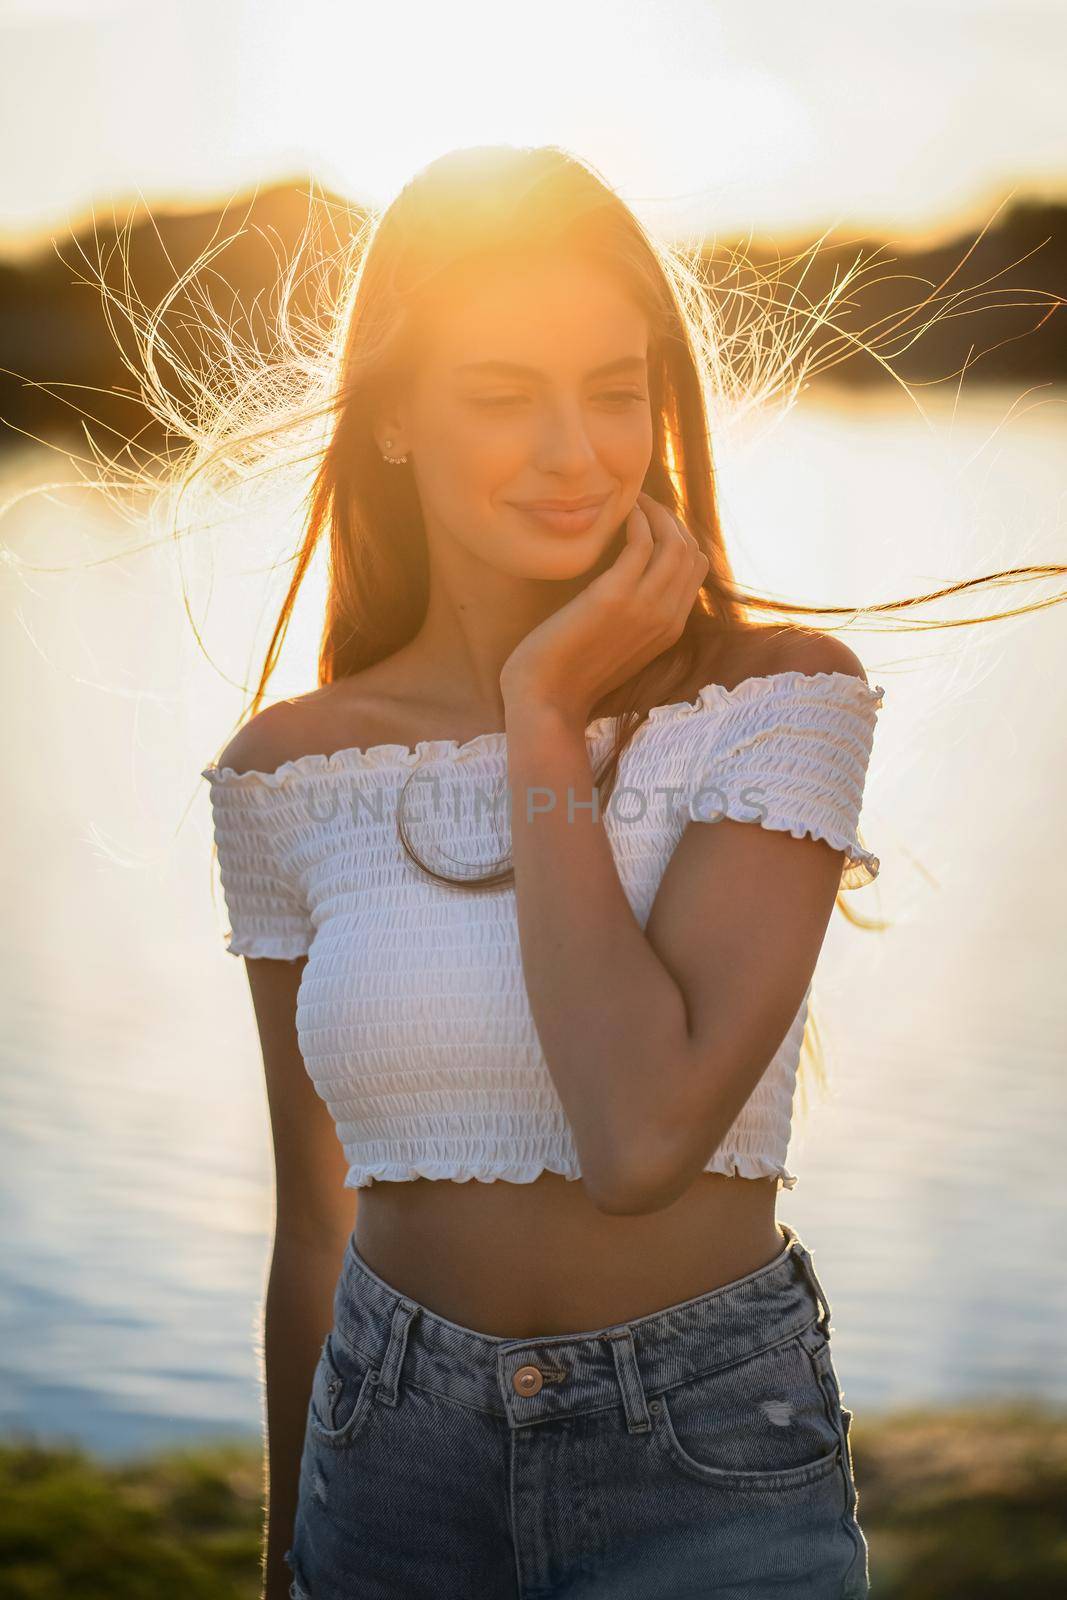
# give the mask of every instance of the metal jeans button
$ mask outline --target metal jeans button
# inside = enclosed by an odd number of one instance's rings
[[[518,1394],[528,1396],[536,1394],[541,1388],[543,1384],[543,1375],[535,1365],[527,1365],[517,1369],[512,1378],[513,1387]]]

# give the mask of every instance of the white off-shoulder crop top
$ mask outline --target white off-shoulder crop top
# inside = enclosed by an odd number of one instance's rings
[[[573,1136],[541,1050],[524,983],[512,882],[489,890],[443,886],[410,861],[397,838],[396,810],[402,785],[407,835],[426,864],[456,875],[482,876],[510,854],[506,733],[492,731],[463,742],[436,740],[303,755],[268,773],[207,766],[220,873],[230,924],[226,945],[232,955],[306,960],[298,990],[295,1024],[306,1069],[333,1117],[349,1165],[344,1187],[420,1178],[529,1183],[545,1172],[581,1177]],[[623,753],[613,793],[601,811],[622,886],[643,928],[668,861],[688,822],[728,818],[825,840],[844,853],[841,888],[853,890],[874,880],[880,862],[860,841],[858,825],[877,712],[885,691],[849,673],[789,671],[701,689],[695,701],[654,707]],[[795,1083],[812,984],[777,1053],[704,1170],[748,1178],[771,1177],[791,1189],[797,1180],[786,1168]],[[615,719],[604,716],[587,727],[592,769],[610,749]]]

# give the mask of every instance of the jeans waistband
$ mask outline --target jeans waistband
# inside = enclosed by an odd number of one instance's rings
[[[793,1228],[778,1222],[786,1243],[774,1259],[747,1275],[698,1296],[644,1316],[592,1330],[519,1339],[489,1335],[452,1322],[395,1289],[375,1273],[357,1251],[354,1231],[349,1237],[334,1302],[334,1327],[338,1336],[377,1370],[376,1401],[395,1405],[404,1382],[506,1419],[514,1427],[619,1404],[621,1394],[630,1428],[650,1426],[643,1404],[647,1395],[740,1361],[812,1328],[829,1336],[831,1309],[814,1270],[811,1255]]]

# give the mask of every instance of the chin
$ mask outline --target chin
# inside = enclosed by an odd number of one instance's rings
[[[588,573],[599,566],[609,565],[619,551],[615,547],[615,535],[606,543],[603,536],[592,531],[569,538],[556,535],[528,543],[514,553],[520,558],[524,574],[532,578],[561,580],[577,578]]]

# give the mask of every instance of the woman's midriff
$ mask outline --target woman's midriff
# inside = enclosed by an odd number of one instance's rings
[[[704,1172],[677,1201],[663,1210],[635,1216],[600,1213],[590,1202],[580,1181],[545,1172],[532,1183],[426,1180],[372,1184],[358,1191],[355,1241],[368,1266],[395,1289],[447,1319],[486,1334],[513,1339],[594,1329],[646,1315],[702,1294],[751,1273],[775,1258],[785,1245],[775,1218],[776,1179],[751,1180]]]

